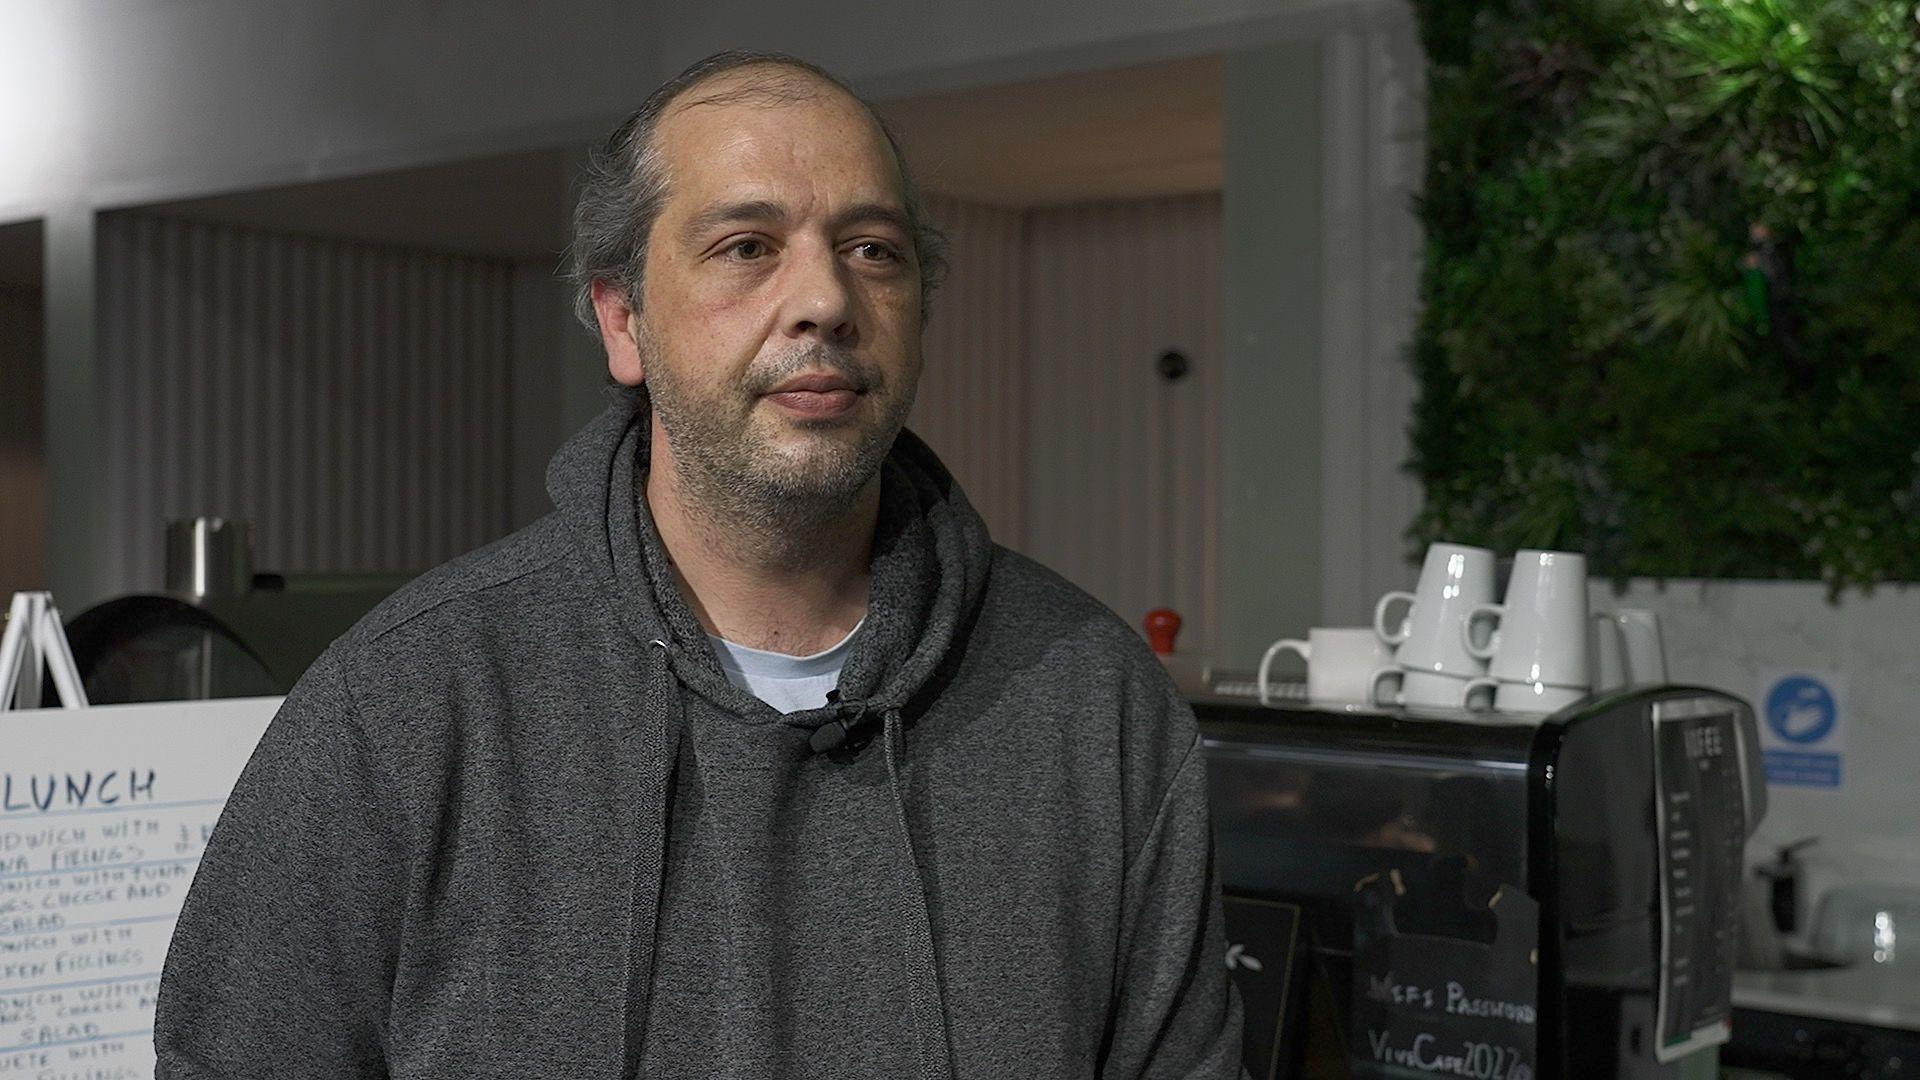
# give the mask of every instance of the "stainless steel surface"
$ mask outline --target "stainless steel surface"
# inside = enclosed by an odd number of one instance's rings
[[[248,522],[203,516],[169,522],[165,538],[165,579],[167,592],[198,600],[206,598],[243,595],[250,590],[252,582],[252,526]]]
[[[169,595],[134,594],[103,602],[75,616],[66,627],[89,699],[103,704],[286,694],[313,660],[337,637],[412,576],[404,574],[252,574],[246,524],[203,518],[171,525],[167,537],[169,579],[179,590]]]
[[[1764,972],[1744,971],[1735,974],[1733,1000],[1737,1006],[1793,1015],[1826,1018],[1920,1033],[1920,969],[1864,964],[1816,970]]]
[[[1222,738],[1202,735],[1201,747],[1210,753],[1235,754],[1254,761],[1282,761],[1316,765],[1373,770],[1430,771],[1437,765],[1432,756],[1409,753],[1375,752],[1356,754],[1353,750],[1334,747],[1289,746],[1281,747],[1265,746],[1230,737]],[[1455,772],[1486,772],[1524,776],[1529,767],[1525,760],[1464,758],[1446,761],[1446,769]]]
[[[1230,699],[1259,701],[1260,690],[1256,675],[1247,672],[1231,671],[1217,672],[1209,670],[1206,682],[1206,693]],[[1269,698],[1279,702],[1306,704],[1309,700],[1306,679],[1295,676],[1270,677],[1268,684]]]

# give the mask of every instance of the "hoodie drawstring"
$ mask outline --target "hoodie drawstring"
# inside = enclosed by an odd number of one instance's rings
[[[639,1073],[655,974],[669,819],[680,749],[703,705],[721,699],[740,705],[724,674],[702,654],[702,627],[685,602],[644,496],[653,418],[645,387],[620,389],[601,416],[562,447],[549,466],[546,485],[586,567],[636,642],[646,645],[638,719],[614,717],[631,751],[619,770],[632,788],[631,831],[624,850],[633,864],[624,1074]],[[936,677],[945,658],[964,648],[997,554],[986,529],[937,455],[911,432],[901,429],[882,468],[882,503],[875,530],[867,646],[851,653],[842,680],[863,699],[834,712],[816,749],[855,754],[876,736],[883,737],[893,812],[871,805],[876,842],[889,826],[895,834],[884,853],[888,916],[901,929],[921,1075],[944,1080],[952,1075],[951,1051],[926,885],[914,852],[902,783],[905,749],[900,707]]]
[[[884,757],[894,806],[893,824],[897,832],[898,850],[902,855],[896,894],[910,903],[898,909],[908,951],[909,989],[921,1060],[921,1076],[926,1080],[948,1080],[952,1076],[950,1040],[926,893],[908,823],[899,759],[904,752],[904,733],[900,709],[888,707],[883,714]]]
[[[647,665],[655,678],[642,700],[640,765],[641,785],[633,804],[638,850],[633,863],[633,915],[630,939],[624,1077],[637,1078],[640,1072],[653,977],[672,785],[685,718],[685,704],[680,683],[674,672],[672,648],[663,640],[653,639],[648,647],[660,649],[658,665]]]

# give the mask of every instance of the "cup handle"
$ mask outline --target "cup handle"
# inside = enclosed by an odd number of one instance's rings
[[[1390,591],[1382,596],[1376,606],[1373,623],[1376,634],[1384,644],[1397,647],[1407,639],[1409,631],[1404,618],[1398,630],[1390,632],[1386,629],[1387,625],[1386,614],[1390,605],[1397,600],[1405,600],[1410,610],[1415,601],[1415,594],[1404,591]]]
[[[1395,666],[1387,666],[1376,670],[1370,678],[1368,697],[1371,704],[1375,706],[1383,706],[1401,704],[1396,701],[1382,701],[1380,694],[1380,686],[1383,680],[1389,678],[1400,678],[1403,674],[1402,670]]]
[[[1613,621],[1621,636],[1623,666],[1627,668],[1628,680],[1635,684],[1664,683],[1667,679],[1665,658],[1657,615],[1651,612],[1637,609],[1623,609],[1613,613]]]
[[[1470,680],[1462,687],[1461,708],[1470,711],[1480,711],[1472,703],[1475,692],[1482,689],[1488,690],[1485,709],[1490,711],[1494,706],[1494,693],[1498,688],[1500,680],[1491,677],[1481,676]]]
[[[1309,642],[1296,639],[1282,639],[1269,646],[1263,655],[1257,672],[1257,685],[1260,704],[1264,706],[1270,704],[1269,693],[1269,678],[1270,666],[1278,653],[1288,650],[1296,651],[1303,661],[1311,662],[1311,648]]]
[[[1471,657],[1483,660],[1491,659],[1497,650],[1499,642],[1499,624],[1504,618],[1504,604],[1483,603],[1473,606],[1461,619],[1461,631],[1464,648]],[[1488,635],[1487,643],[1484,649],[1475,645],[1474,631],[1477,621],[1485,617],[1490,617],[1494,624]]]

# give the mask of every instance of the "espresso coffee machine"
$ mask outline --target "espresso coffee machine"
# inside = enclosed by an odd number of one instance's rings
[[[1589,699],[1549,717],[1315,705],[1295,700],[1267,706],[1217,693],[1192,694],[1203,737],[1233,970],[1247,1006],[1247,1063],[1253,1077],[1673,1078],[1716,1075],[1717,1045],[1728,1037],[1743,844],[1764,813],[1764,784],[1753,714],[1744,702],[1714,690],[1644,687]]]
[[[206,517],[171,522],[166,533],[165,591],[140,593],[110,599],[77,614],[65,627],[89,702],[101,704],[285,695],[323,650],[384,598],[412,578],[410,574],[295,574],[255,572],[250,523]]]

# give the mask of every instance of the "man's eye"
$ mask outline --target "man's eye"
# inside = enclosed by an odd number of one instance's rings
[[[726,252],[742,260],[751,261],[766,253],[766,245],[760,240],[749,238],[738,241],[727,248]]]
[[[872,253],[865,256],[869,261],[883,262],[898,260],[899,256],[888,246],[879,242],[868,241],[856,246],[855,251],[862,251],[871,249]]]

